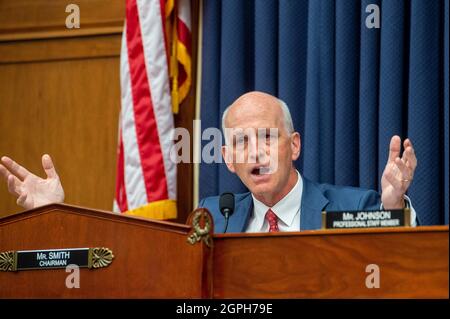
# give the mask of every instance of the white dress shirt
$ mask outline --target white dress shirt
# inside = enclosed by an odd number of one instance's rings
[[[410,215],[411,227],[416,227],[417,225],[417,217],[416,212],[409,197],[406,195],[404,195],[405,203],[407,205],[405,206],[410,208]],[[384,210],[383,204],[380,205],[380,210]]]
[[[300,215],[301,201],[303,189],[303,182],[301,176],[297,170],[298,179],[295,185],[288,194],[284,197],[272,207],[267,206],[255,198],[252,193],[253,201],[253,213],[249,221],[246,232],[250,233],[259,232],[269,232],[269,224],[265,217],[266,213],[270,209],[278,216],[278,225],[279,231],[300,231]]]

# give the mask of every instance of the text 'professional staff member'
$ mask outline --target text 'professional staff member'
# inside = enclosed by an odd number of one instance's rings
[[[243,139],[237,139],[236,135],[226,136],[226,143],[222,148],[222,154],[229,170],[237,174],[250,192],[235,195],[235,210],[229,221],[228,232],[247,232],[292,231],[321,228],[321,211],[326,210],[377,210],[382,204],[385,209],[401,209],[405,207],[405,199],[410,204],[405,194],[412,181],[417,161],[411,141],[407,139],[403,142],[404,152],[400,158],[401,142],[399,136],[393,136],[390,143],[388,160],[381,181],[382,190],[381,195],[376,191],[357,188],[315,183],[303,177],[295,168],[293,162],[300,157],[301,145],[300,133],[294,131],[290,113],[285,103],[271,95],[260,92],[251,92],[243,95],[224,111],[222,125],[227,132],[239,128],[246,130],[277,129],[277,143],[267,143],[257,146],[258,152],[249,152],[250,146],[258,144],[258,133],[248,135]],[[7,181],[9,192],[18,197],[17,203],[27,209],[51,203],[64,201],[64,191],[51,159],[49,155],[43,155],[42,164],[48,179],[43,179],[31,173],[26,169],[7,157],[1,158],[0,173]],[[224,219],[219,209],[219,196],[204,198],[199,205],[208,209],[212,214],[217,232],[223,230]],[[277,162],[276,169],[271,169],[270,152],[277,152]],[[411,222],[415,225],[416,215],[412,208]],[[236,161],[235,158],[244,158],[246,161]]]

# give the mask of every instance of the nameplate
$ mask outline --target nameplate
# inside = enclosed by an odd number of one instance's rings
[[[114,257],[111,250],[107,248],[101,247],[99,248],[78,248],[58,249],[36,250],[10,251],[4,252],[0,252],[0,271],[42,270],[51,269],[65,268],[70,265],[76,265],[81,268],[93,268],[93,269],[105,267],[109,265]]]
[[[366,211],[326,211],[322,212],[322,229],[337,229],[360,228],[371,228],[394,227],[401,227],[410,226],[410,209],[408,208],[398,210],[388,210]]]

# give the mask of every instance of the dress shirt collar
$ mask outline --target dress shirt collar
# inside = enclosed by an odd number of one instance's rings
[[[276,214],[282,224],[280,226],[280,231],[283,228],[289,228],[293,223],[296,216],[300,209],[301,205],[301,201],[303,189],[303,183],[302,178],[299,172],[297,171],[298,178],[296,183],[289,193],[278,202],[272,207],[267,206],[252,195],[254,205],[254,209],[253,216],[255,225],[257,228],[262,230],[265,220],[265,216],[266,212],[270,209]]]

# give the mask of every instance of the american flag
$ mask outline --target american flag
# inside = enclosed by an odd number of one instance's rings
[[[179,105],[188,94],[191,83],[190,35],[191,31],[190,8],[190,0],[126,0],[126,20],[123,33],[121,55],[121,110],[119,122],[119,134],[116,185],[114,210],[128,214],[160,219],[176,218],[176,164],[170,160],[169,153],[173,144],[172,133],[174,126],[173,112],[178,112]]]

